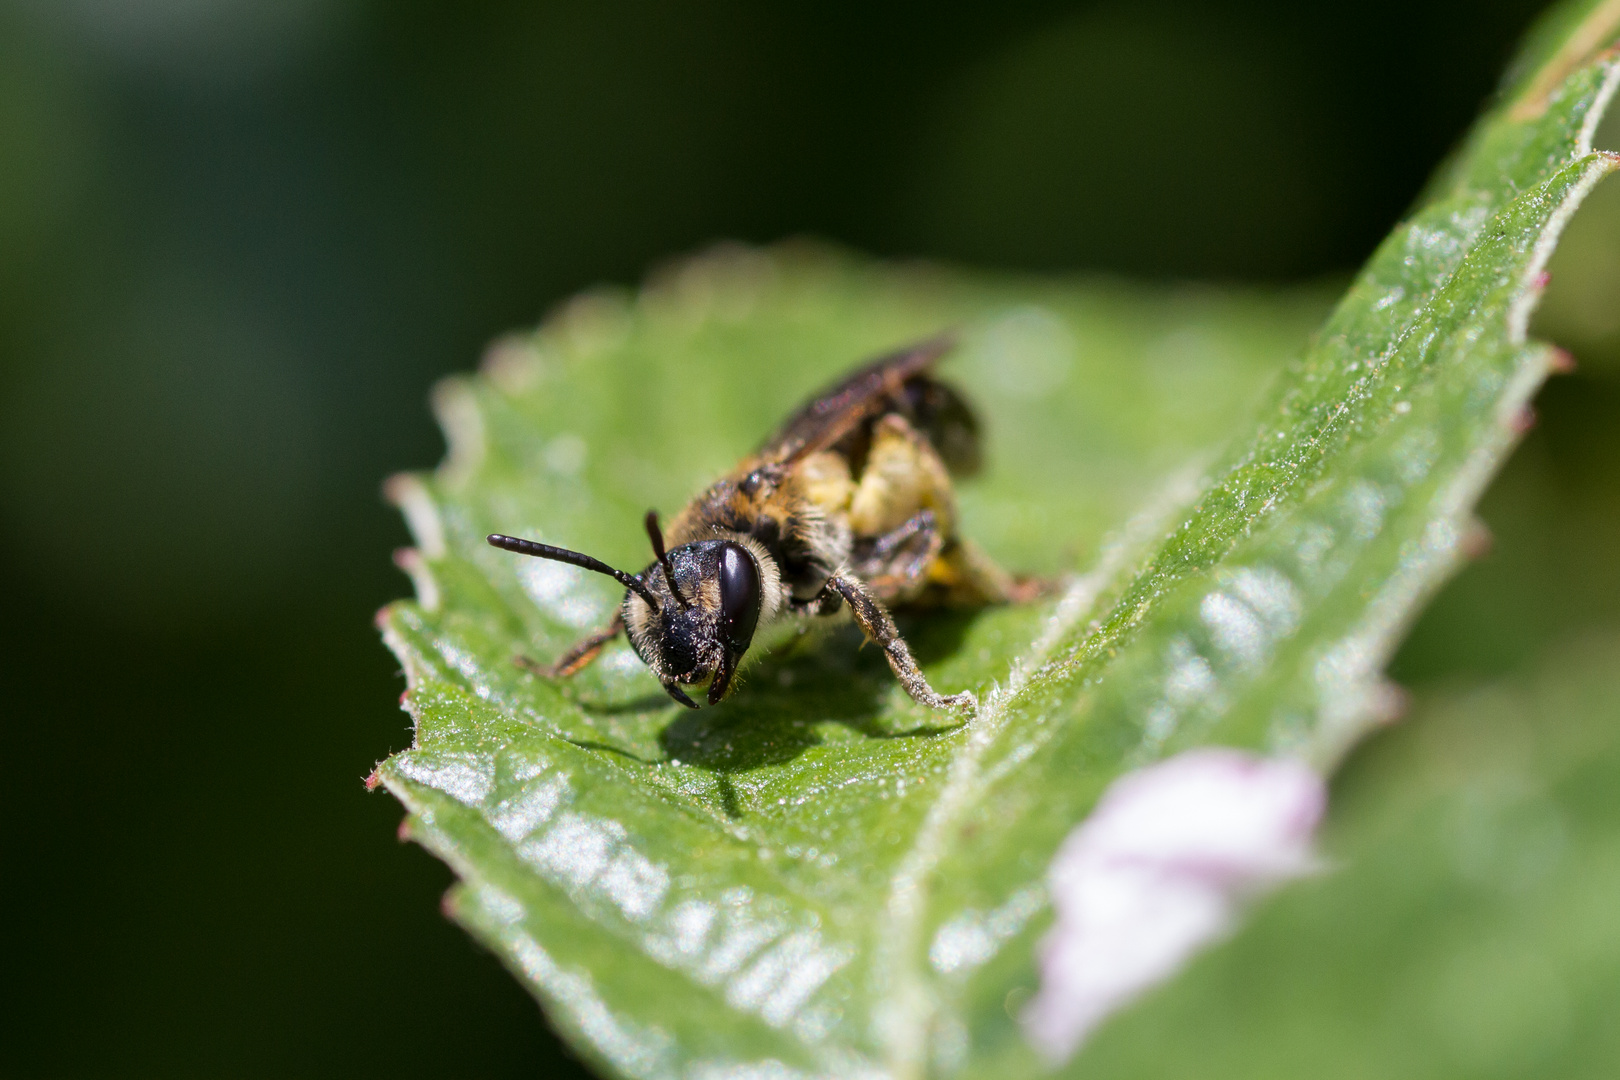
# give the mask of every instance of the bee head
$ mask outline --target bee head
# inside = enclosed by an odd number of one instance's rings
[[[724,697],[762,619],[772,619],[782,598],[777,565],[758,543],[742,535],[723,535],[665,550],[656,512],[649,511],[644,522],[657,559],[638,575],[630,575],[582,553],[496,533],[488,537],[489,544],[513,552],[563,562],[614,577],[628,589],[620,611],[633,648],[674,700],[693,708],[699,707],[681,687],[706,688],[707,701],[713,705]]]
[[[658,558],[639,575],[654,596],[655,605],[634,590],[626,593],[623,613],[632,646],[676,701],[697,708],[684,688],[703,690],[709,704],[718,703],[728,692],[738,666],[767,607],[774,613],[778,589],[767,588],[769,557],[742,538],[720,538],[696,541],[665,552],[655,515],[648,514],[647,527]]]

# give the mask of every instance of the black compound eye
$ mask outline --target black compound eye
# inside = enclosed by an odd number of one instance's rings
[[[721,550],[719,587],[721,606],[720,627],[728,645],[738,653],[747,649],[757,625],[762,600],[759,573],[752,556],[739,544],[727,542]]]

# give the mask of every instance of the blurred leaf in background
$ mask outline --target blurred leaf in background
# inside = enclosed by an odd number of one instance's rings
[[[1313,99],[1297,92],[1308,57],[1288,47],[1280,26],[1239,22],[1206,10],[1175,11],[1149,4],[1097,4],[1003,47],[944,89],[927,133],[914,206],[903,220],[920,235],[937,236],[975,260],[1056,267],[1098,265],[1146,274],[1164,273],[1163,253],[1174,252],[1174,271],[1195,276],[1285,277],[1308,268],[1314,247],[1348,226],[1348,142],[1333,140],[1331,129],[1311,122]],[[1152,215],[1097,215],[1097,206],[1127,206],[1145,198],[1156,207]]]

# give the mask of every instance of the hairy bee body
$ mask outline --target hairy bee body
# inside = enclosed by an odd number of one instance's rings
[[[934,340],[865,365],[800,409],[755,453],[692,500],[661,532],[652,512],[645,522],[658,559],[637,576],[626,575],[577,553],[495,535],[491,544],[577,564],[617,576],[628,588],[618,618],[559,660],[554,673],[567,676],[585,665],[621,630],[674,699],[696,707],[687,690],[703,690],[711,704],[725,697],[757,631],[786,619],[817,620],[848,613],[885,652],[898,678],[913,697],[936,708],[973,708],[972,694],[940,695],[927,685],[887,612],[893,606],[977,606],[1017,599],[1021,587],[959,535],[952,476],[972,473],[979,464],[978,424],[961,396],[929,373],[949,344]]]

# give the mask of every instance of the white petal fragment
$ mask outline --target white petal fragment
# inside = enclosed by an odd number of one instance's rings
[[[1325,784],[1308,766],[1291,760],[1261,758],[1230,749],[1194,750],[1123,777],[1108,790],[1093,813],[1068,835],[1049,868],[1048,883],[1058,922],[1039,945],[1041,987],[1020,1016],[1027,1038],[1053,1065],[1066,1061],[1101,1019],[1174,972],[1193,952],[1231,929],[1240,903],[1259,892],[1312,869],[1311,839],[1325,806]]]

